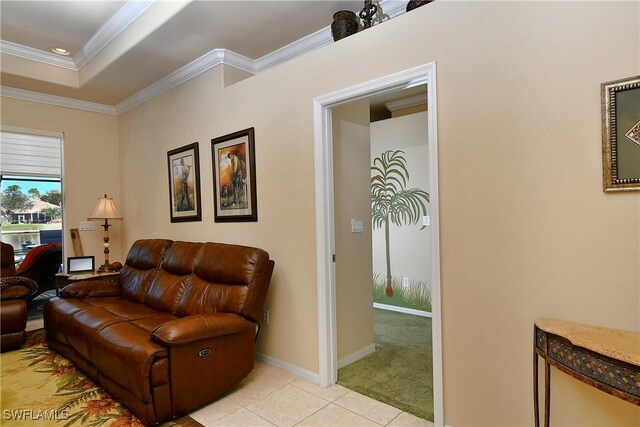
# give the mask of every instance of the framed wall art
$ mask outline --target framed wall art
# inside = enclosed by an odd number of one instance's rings
[[[214,222],[222,222],[258,221],[257,208],[255,162],[254,128],[250,128],[219,137],[211,140],[213,164],[214,192]]]
[[[609,82],[601,84],[602,103],[603,163],[603,188],[605,192],[618,191],[640,190],[640,76]]]
[[[201,221],[201,201],[200,184],[199,161],[199,147],[197,142],[167,152],[168,162],[169,188],[170,216],[171,222]]]

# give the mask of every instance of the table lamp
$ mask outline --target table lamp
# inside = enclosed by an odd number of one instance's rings
[[[120,220],[124,219],[118,214],[114,201],[105,194],[103,198],[99,198],[96,206],[93,212],[88,219],[92,221],[100,221],[104,220],[104,224],[100,224],[104,227],[104,245],[105,263],[96,270],[100,273],[116,271],[109,262],[109,242],[108,229],[111,225],[108,220]]]

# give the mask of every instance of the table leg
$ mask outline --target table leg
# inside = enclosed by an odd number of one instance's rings
[[[545,360],[545,414],[544,427],[549,427],[550,419],[550,365]]]
[[[538,387],[539,389],[538,372],[538,356],[535,350],[535,343],[534,341],[533,362],[533,375],[534,397],[534,411],[535,427],[539,427],[540,423],[539,416],[539,392]]]

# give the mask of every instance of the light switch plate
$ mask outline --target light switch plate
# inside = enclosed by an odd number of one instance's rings
[[[92,231],[94,230],[94,226],[93,222],[88,221],[86,222],[79,222],[79,228],[78,226],[79,231]]]
[[[351,220],[351,232],[354,233],[359,233],[363,232],[363,229],[364,223],[362,218],[356,218]]]

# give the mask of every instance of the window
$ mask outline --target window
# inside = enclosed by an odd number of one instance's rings
[[[16,261],[19,263],[29,249],[41,243],[40,235],[42,230],[59,230],[59,238],[54,239],[62,243],[62,215],[63,211],[62,196],[62,141],[61,137],[9,132],[2,130],[0,134],[0,213],[2,241],[12,245],[16,254]]]

